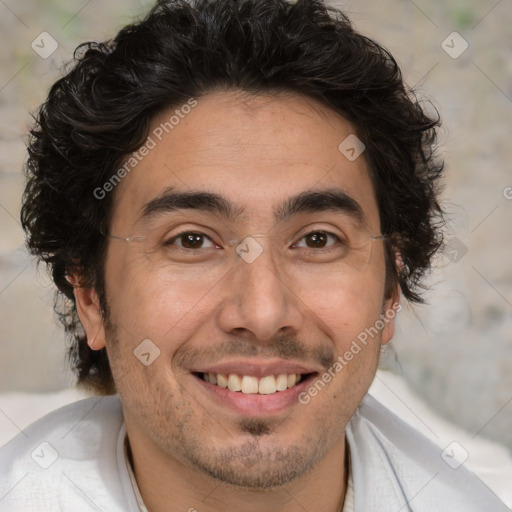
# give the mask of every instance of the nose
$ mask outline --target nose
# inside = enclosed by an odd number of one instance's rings
[[[304,320],[304,316],[300,299],[294,292],[290,281],[282,270],[280,265],[268,250],[264,250],[261,254],[253,260],[249,257],[244,259],[243,251],[232,272],[228,275],[223,292],[223,299],[219,308],[217,320],[219,328],[227,333],[262,343],[269,342],[277,336],[291,335],[299,331]]]

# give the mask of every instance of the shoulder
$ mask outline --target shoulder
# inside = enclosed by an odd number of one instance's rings
[[[121,403],[117,396],[89,398],[73,403],[54,411],[33,423],[0,449],[0,502],[2,511],[27,510],[95,510],[94,501],[108,499],[122,492],[117,469],[117,442],[123,423]]]
[[[368,394],[347,427],[347,440],[349,444],[355,497],[355,510],[367,511],[390,507],[417,512],[468,512],[485,510],[491,512],[505,512],[509,510],[476,476],[465,468],[462,457],[458,460],[459,454],[444,451],[399,418]]]

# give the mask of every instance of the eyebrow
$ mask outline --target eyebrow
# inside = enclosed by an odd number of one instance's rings
[[[154,217],[170,212],[187,209],[213,213],[231,221],[240,221],[247,217],[247,211],[242,207],[236,205],[220,194],[203,191],[183,192],[168,188],[160,195],[144,205],[140,220],[147,221]],[[356,221],[361,224],[366,220],[362,208],[357,201],[341,189],[329,189],[318,191],[305,191],[288,199],[274,210],[274,216],[277,223],[295,215],[306,213],[327,212],[341,212],[349,215]]]
[[[340,189],[330,189],[321,191],[310,191],[304,192],[290,198],[282,205],[275,210],[275,215],[276,221],[281,221],[292,216],[303,213],[329,212],[340,212],[348,214],[361,224],[366,219],[362,208],[358,202],[345,192]]]

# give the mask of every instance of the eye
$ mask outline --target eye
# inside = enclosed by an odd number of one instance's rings
[[[176,245],[181,248],[194,250],[215,247],[215,245],[210,238],[206,235],[202,233],[196,232],[182,232],[165,242],[165,246]]]
[[[293,247],[305,247],[311,249],[322,249],[330,246],[337,242],[340,242],[340,238],[338,236],[328,232],[320,231],[314,231],[307,234],[300,239]]]

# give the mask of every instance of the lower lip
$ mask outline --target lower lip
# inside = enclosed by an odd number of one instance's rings
[[[241,415],[248,417],[257,417],[279,413],[294,405],[299,404],[298,395],[307,389],[316,374],[311,374],[307,378],[296,385],[286,390],[267,395],[257,394],[247,394],[240,392],[235,392],[228,389],[217,386],[205,381],[198,375],[193,376],[202,387],[215,401]]]

